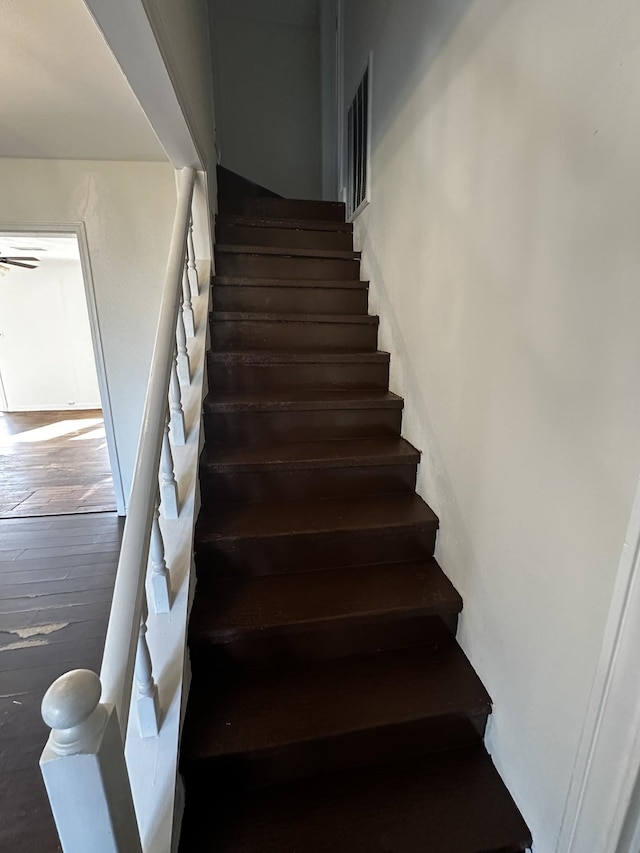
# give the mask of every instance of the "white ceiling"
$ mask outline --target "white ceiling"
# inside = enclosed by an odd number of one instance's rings
[[[78,243],[75,234],[68,235],[40,236],[36,233],[22,233],[0,232],[0,256],[19,257],[31,256],[36,258],[41,262],[48,260],[80,260]]]
[[[122,73],[82,0],[0,0],[0,19],[2,26],[2,44],[0,48],[0,79],[2,83],[0,102],[0,157],[17,158],[137,160],[167,160],[166,156]]]

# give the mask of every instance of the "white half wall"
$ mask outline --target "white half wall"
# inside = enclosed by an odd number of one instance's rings
[[[0,376],[6,397],[8,411],[30,411],[101,408],[101,403],[79,252],[77,259],[45,259],[33,270],[15,267],[0,271]]]
[[[487,741],[490,751],[533,832],[536,853],[554,853],[640,465],[640,333],[640,250],[639,113],[638,109],[640,8],[628,2],[486,0],[347,0],[345,7],[345,104],[350,99],[369,50],[373,50],[371,203],[356,220],[356,239],[363,252],[363,277],[371,279],[371,312],[381,314],[380,347],[391,351],[391,389],[406,398],[403,434],[424,453],[417,488],[441,518],[437,557],[465,600],[458,638],[495,700]]]
[[[320,55],[320,32],[317,0],[270,0],[264,3],[253,0],[211,0],[210,11],[218,144],[222,163],[225,167],[282,195],[293,198],[322,198],[322,149]]]
[[[0,230],[19,231],[21,225],[38,224],[42,226],[81,222],[85,224],[110,404],[114,424],[117,455],[125,496],[129,494],[166,262],[176,200],[174,170],[169,163],[32,160],[0,159]]]

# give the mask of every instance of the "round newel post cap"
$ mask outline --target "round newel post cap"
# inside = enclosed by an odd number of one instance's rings
[[[65,673],[53,682],[46,692],[42,700],[41,711],[44,722],[52,729],[62,731],[75,728],[88,720],[95,711],[100,701],[101,691],[101,683],[99,677],[93,671],[85,669],[79,669]]]

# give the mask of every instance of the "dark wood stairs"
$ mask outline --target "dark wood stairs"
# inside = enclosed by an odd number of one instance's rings
[[[359,280],[359,261],[341,203],[283,200],[250,185],[250,193],[223,205],[216,224],[217,243],[208,370],[210,391],[203,408],[206,440],[200,468],[202,507],[196,530],[197,589],[188,631],[193,676],[180,753],[187,794],[180,850],[219,853],[515,853],[531,846],[531,835],[481,743],[492,700],[454,638],[462,600],[433,558],[438,519],[414,490],[420,453],[400,437],[402,400],[388,390],[389,355],[377,351],[377,318],[367,315],[367,283]]]

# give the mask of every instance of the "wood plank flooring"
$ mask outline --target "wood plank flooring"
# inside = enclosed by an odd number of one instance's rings
[[[0,518],[30,517],[115,510],[116,506],[101,410],[66,411],[50,412],[0,413]]]
[[[43,694],[54,679],[69,669],[86,667],[99,671],[124,521],[112,512],[0,520],[0,850],[9,853],[50,853],[61,850],[38,767],[38,760],[48,733],[39,713]]]

